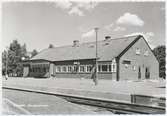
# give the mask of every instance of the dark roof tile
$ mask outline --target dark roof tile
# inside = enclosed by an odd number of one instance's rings
[[[87,43],[83,43],[78,46],[79,47],[75,47],[72,45],[65,46],[59,47],[57,47],[50,49],[49,48],[42,51],[31,59],[32,60],[42,59],[50,61],[58,61],[71,60],[88,59],[94,59],[96,58],[95,47],[96,42],[89,42]],[[104,40],[98,41],[98,53],[99,61],[107,61],[111,60],[116,57],[138,37],[139,36],[128,36],[130,37],[126,37],[114,39],[110,39],[106,41]]]

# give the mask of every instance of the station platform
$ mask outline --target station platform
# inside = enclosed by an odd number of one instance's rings
[[[3,79],[2,86],[5,87],[16,88],[23,89],[40,90],[38,91],[50,92],[55,93],[72,95],[77,96],[88,97],[100,99],[104,99],[131,103],[140,103],[150,105],[157,105],[157,103],[152,103],[154,102],[163,99],[164,101],[165,97],[165,90],[166,82],[161,80],[146,80],[134,82],[135,81],[118,81],[120,82],[109,80],[99,80],[99,82],[97,86],[94,85],[93,80],[89,79],[60,78],[37,79],[35,78],[15,78],[9,77],[9,79],[7,80]],[[140,101],[144,101],[145,102],[140,102]]]

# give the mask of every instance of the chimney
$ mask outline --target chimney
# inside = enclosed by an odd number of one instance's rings
[[[105,36],[105,41],[111,39],[111,36]]]
[[[73,43],[73,47],[78,47],[79,45],[79,40],[74,40]]]

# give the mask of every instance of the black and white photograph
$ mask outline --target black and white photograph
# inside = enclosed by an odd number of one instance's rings
[[[116,1],[112,0],[108,1],[96,0],[49,0],[45,1],[29,0],[7,1],[3,0],[1,4],[1,73],[2,89],[1,87],[2,99],[1,114],[4,115],[109,115],[130,114],[134,115],[145,114],[157,114],[166,115],[166,22],[166,2],[162,0],[160,1]]]

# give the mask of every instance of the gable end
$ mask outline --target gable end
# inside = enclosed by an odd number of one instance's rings
[[[128,51],[140,38],[144,36],[140,35],[136,37],[136,39],[127,46],[116,58],[118,59]]]

